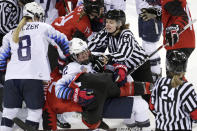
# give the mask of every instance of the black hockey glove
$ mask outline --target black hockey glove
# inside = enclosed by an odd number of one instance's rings
[[[98,56],[92,55],[92,59],[93,69],[97,72],[103,72],[104,70],[105,65],[107,61],[105,60],[107,59],[104,55],[100,55]]]
[[[172,46],[171,47],[179,41],[179,32],[178,34],[179,30],[179,26],[174,24],[172,24],[172,25],[167,27],[166,30],[166,36],[165,38],[166,42],[170,45],[168,46]]]
[[[141,12],[140,17],[145,21],[149,21],[147,20],[154,19],[161,20],[161,10],[157,8],[142,8],[141,10],[142,14]]]

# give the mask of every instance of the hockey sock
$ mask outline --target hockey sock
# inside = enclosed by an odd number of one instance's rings
[[[35,122],[28,120],[26,120],[25,123],[30,126],[34,128],[34,129],[38,129],[39,127],[39,122]]]
[[[5,117],[2,117],[1,124],[1,126],[5,126],[11,128],[12,128],[14,124],[13,120],[10,119]]]
[[[136,82],[136,81],[131,83],[127,82],[124,86],[120,87],[120,96],[134,96],[147,94],[151,94],[151,91],[150,91],[153,86],[153,84],[148,82]]]

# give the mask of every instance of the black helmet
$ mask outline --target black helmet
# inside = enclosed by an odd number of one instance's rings
[[[171,72],[178,73],[186,72],[187,64],[188,57],[184,54],[186,53],[179,51],[175,50],[173,51],[167,55],[166,62],[166,67],[167,71]]]
[[[106,13],[105,17],[106,19],[110,19],[118,21],[121,21],[122,23],[122,25],[124,25],[126,21],[126,16],[124,11],[123,10],[119,10],[113,9],[115,10],[110,10]]]
[[[34,2],[34,0],[18,0],[24,5],[28,3]]]
[[[104,7],[104,0],[84,0],[84,11],[88,14],[92,13],[92,12],[96,13],[100,15],[100,8]]]

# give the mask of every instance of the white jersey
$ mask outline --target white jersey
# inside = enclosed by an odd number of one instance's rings
[[[142,7],[143,8],[147,8],[152,7],[152,6],[148,4],[145,0],[135,0],[136,4],[136,8],[137,14],[140,14],[141,12]]]
[[[62,37],[61,38],[61,40],[67,41],[67,40],[66,36],[59,32],[55,30],[52,26],[45,23],[37,22],[27,22],[27,23],[20,32],[19,37],[19,43],[14,43],[12,39],[12,35],[13,31],[10,31],[3,39],[3,44],[0,49],[0,61],[1,65],[7,64],[6,63],[7,58],[11,57],[10,60],[7,65],[6,71],[5,80],[12,79],[33,79],[46,80],[50,80],[50,69],[48,61],[48,55],[47,57],[48,47],[49,43],[53,43],[56,44],[54,39]]]
[[[52,23],[58,16],[58,12],[56,8],[55,9],[56,1],[57,0],[35,0],[35,2],[39,3],[45,11],[46,19],[46,23],[51,24],[52,24]]]
[[[66,66],[64,68],[62,78],[57,81],[55,89],[55,92],[58,93],[60,89],[71,82],[75,77],[78,73],[84,72],[91,73],[95,73],[95,72],[92,68],[92,63],[90,63],[86,65],[82,65],[76,62],[72,62],[70,63]]]
[[[161,7],[157,5],[153,5],[155,6],[149,4],[149,3],[146,2],[146,0],[135,0],[136,4],[137,15],[138,14],[142,13],[141,12],[141,9],[144,8],[151,8],[149,7],[161,8]]]
[[[106,11],[113,10],[114,9],[121,10],[125,11],[126,9],[126,0],[104,0],[105,8],[106,6]]]

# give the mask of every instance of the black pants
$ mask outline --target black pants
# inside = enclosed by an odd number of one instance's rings
[[[135,82],[136,81],[145,82],[149,82],[153,83],[153,80],[151,70],[150,61],[148,61],[146,62],[135,71],[131,74],[131,75]]]
[[[131,75],[134,80],[135,81],[144,82],[148,82],[153,83],[152,73],[151,70],[150,62],[149,60],[146,62],[135,71],[134,71]],[[149,103],[150,97],[150,95],[142,95],[142,98],[148,103]]]
[[[58,55],[57,49],[50,44],[49,45],[48,52],[48,56],[51,69],[51,71],[54,70],[55,66],[56,68],[58,64],[58,59],[59,53]]]
[[[85,73],[81,75],[77,81],[80,81],[82,86],[80,87],[83,88],[87,88],[92,89],[94,90],[94,94],[96,98],[96,100],[92,103],[85,107],[83,107],[82,117],[87,123],[92,124],[96,123],[100,120],[102,119],[102,115],[104,106],[104,104],[107,98],[119,97],[120,95],[120,90],[116,83],[113,82],[111,73],[97,73],[95,74]]]

